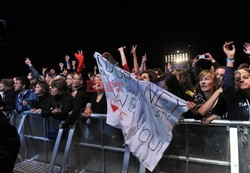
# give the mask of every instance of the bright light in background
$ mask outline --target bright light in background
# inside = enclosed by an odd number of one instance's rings
[[[172,68],[173,69],[177,68],[180,69],[189,69],[191,60],[191,52],[190,48],[191,46],[184,43],[178,42],[174,42],[165,47],[164,53],[165,51],[165,69],[168,68],[169,64]]]
[[[180,52],[179,50],[177,51],[178,53],[176,54],[165,55],[165,62],[170,63],[187,63],[189,60],[190,59],[188,53],[179,53]]]

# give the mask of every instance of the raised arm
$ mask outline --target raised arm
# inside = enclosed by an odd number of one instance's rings
[[[76,61],[74,59],[72,62],[72,72],[76,72]]]
[[[234,44],[233,46],[233,42],[225,42],[225,43],[223,46],[223,50],[227,57],[226,59],[227,61],[225,73],[222,79],[222,82],[223,94],[228,106],[231,106],[232,102],[233,104],[234,99],[237,95],[237,92],[235,84],[235,80],[234,71],[235,73],[234,64],[235,51],[236,51]]]
[[[122,67],[123,66],[127,64],[127,60],[124,52],[124,49],[127,47],[123,46],[119,48],[118,49],[118,50],[120,54],[122,63]]]
[[[80,74],[82,70],[86,67],[85,64],[85,58],[83,54],[83,51],[82,50],[78,50],[78,51],[79,52],[74,54],[76,58],[78,61],[77,74]]]
[[[123,69],[129,72],[130,74],[131,72],[131,71],[128,65],[127,60],[125,55],[124,50],[126,47],[124,46],[119,48],[118,49],[118,50],[120,53],[122,64]]]
[[[223,46],[223,50],[227,57],[227,67],[234,67],[234,59],[236,50],[234,45],[233,44],[232,40],[231,42],[225,42],[225,44]],[[231,49],[230,47],[231,45]]]
[[[220,89],[217,89],[207,101],[198,109],[198,112],[203,116],[205,116],[213,107],[217,102],[217,100],[219,96],[222,92],[222,88],[218,88]]]
[[[59,63],[60,71],[60,75],[63,75],[64,68],[64,64],[63,63]]]
[[[246,43],[243,45],[244,49],[243,50],[249,57],[250,59],[250,43]]]
[[[133,61],[134,65],[135,75],[139,75],[139,73],[140,75],[138,62],[136,52],[137,45],[133,46],[132,45],[131,53],[133,57]]]
[[[67,70],[69,73],[71,70],[71,65],[70,60],[70,56],[66,55],[65,58]]]
[[[141,65],[139,71],[140,69],[140,73],[142,73],[142,72],[147,70],[147,68],[146,64],[147,58],[146,53],[142,56],[142,60]]]
[[[205,52],[205,59],[211,61],[212,65],[214,68],[214,69],[218,69],[216,68],[220,67],[220,65],[213,57],[208,51],[206,54]]]
[[[25,64],[28,65],[32,74],[36,79],[40,81],[44,81],[42,77],[39,73],[34,67],[31,62],[31,60],[27,57],[25,60]]]

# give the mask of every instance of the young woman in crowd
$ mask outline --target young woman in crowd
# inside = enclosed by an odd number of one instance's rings
[[[235,85],[235,70],[234,66],[235,56],[236,49],[232,42],[226,42],[223,46],[224,53],[226,54],[227,58],[227,62],[225,74],[222,81],[223,94],[225,98],[228,108],[228,113],[227,118],[231,120],[249,120],[250,118],[250,107],[249,103],[250,95],[250,73],[249,69],[241,69],[237,74],[239,79],[239,83]]]
[[[194,95],[194,102],[196,103],[197,107],[197,112],[200,117],[199,119],[202,119],[202,124],[207,124],[211,122],[211,121],[215,119],[219,119],[222,115],[224,113],[228,110],[227,109],[226,105],[222,106],[216,108],[216,111],[214,110],[216,105],[222,105],[223,103],[222,90],[219,86],[218,81],[215,75],[212,71],[208,70],[204,70],[199,74],[198,79],[198,83],[196,91]]]
[[[38,97],[37,103],[33,109],[31,111],[35,113],[41,113],[43,108],[44,108],[47,103],[49,100],[50,99],[49,86],[45,81],[39,81],[36,86],[35,89],[35,93]]]
[[[67,83],[62,79],[58,80],[54,80],[51,82],[50,91],[51,96],[48,102],[44,106],[41,112],[42,116],[45,117],[51,116],[56,119],[59,120],[64,120],[68,117],[69,113],[72,109],[72,106],[73,98],[68,92],[68,90]]]

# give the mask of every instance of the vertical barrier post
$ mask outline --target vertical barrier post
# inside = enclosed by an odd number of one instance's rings
[[[238,144],[238,136],[237,127],[230,127],[229,131],[230,135],[230,153],[231,169],[231,173],[239,173],[239,161]]]
[[[24,123],[25,119],[27,115],[24,111],[21,115],[22,117],[19,124],[18,129],[18,133],[20,136]]]
[[[122,173],[128,173],[128,169],[130,156],[130,151],[127,145],[125,145],[124,159],[123,160]]]
[[[63,157],[61,167],[61,171],[59,172],[63,173],[64,173],[64,172],[66,165],[68,157],[69,152],[73,137],[75,129],[75,124],[70,128],[67,140],[65,149]]]
[[[101,134],[102,132],[101,136],[102,140],[101,138],[102,152],[102,172],[104,173],[105,171],[105,158],[104,145],[105,145],[104,142],[104,123],[105,119],[101,118],[100,117],[101,123]]]
[[[145,165],[144,167],[140,162],[139,173],[145,173],[146,171]]]
[[[61,139],[63,131],[63,130],[64,129],[60,128],[57,136],[53,151],[50,162],[48,173],[52,173],[53,171],[54,164],[56,157],[59,146]]]

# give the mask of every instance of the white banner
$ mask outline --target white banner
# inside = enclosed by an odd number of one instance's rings
[[[162,155],[168,146],[172,138],[172,130],[174,126],[178,121],[183,112],[187,112],[187,103],[183,100],[158,86],[150,82],[137,80],[135,76],[112,64],[98,53],[93,54],[98,64],[99,71],[101,75],[107,98],[107,124],[121,129],[123,133],[125,144],[129,146],[130,151],[145,167],[151,171],[153,171],[158,162],[162,157]]]

